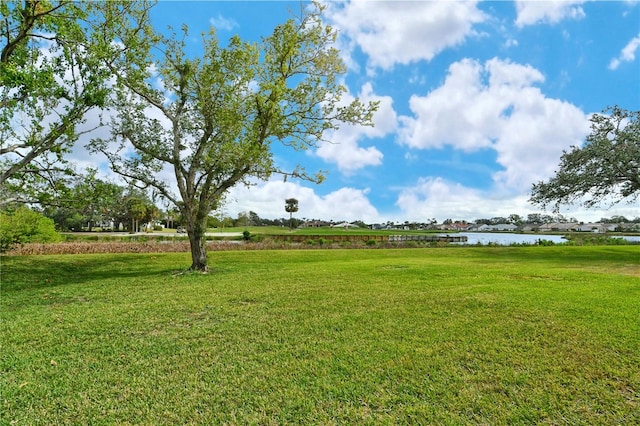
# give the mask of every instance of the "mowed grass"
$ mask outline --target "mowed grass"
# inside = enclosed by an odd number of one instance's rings
[[[368,228],[352,227],[346,228],[325,226],[319,227],[297,228],[291,230],[287,227],[269,226],[249,226],[247,227],[210,228],[206,231],[213,236],[217,233],[242,233],[247,230],[253,235],[309,235],[311,236],[324,235],[395,235],[410,234],[415,235],[444,233],[440,230],[404,230],[394,229],[388,230],[384,229],[378,230],[372,230]],[[447,234],[455,233],[458,231],[446,231]]]
[[[2,257],[0,424],[508,424],[640,424],[640,249],[636,246],[576,247],[537,247],[365,250],[231,251],[210,253],[212,272],[207,275],[177,273],[190,262],[187,254],[145,254]]]

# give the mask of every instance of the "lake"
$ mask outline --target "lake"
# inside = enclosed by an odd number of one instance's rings
[[[560,243],[565,243],[568,241],[561,235],[535,234],[503,233],[466,232],[454,234],[456,235],[467,236],[468,241],[462,244],[472,245],[480,244],[484,245],[493,244],[500,245],[523,244],[535,244],[539,240],[547,240],[557,244]],[[617,236],[614,238],[622,238],[635,243],[640,243],[640,236]]]

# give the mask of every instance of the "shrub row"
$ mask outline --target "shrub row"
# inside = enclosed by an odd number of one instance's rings
[[[142,242],[100,241],[93,242],[67,242],[43,244],[39,243],[29,243],[15,246],[4,254],[9,255],[43,255],[76,254],[121,253],[147,253],[190,252],[189,241],[161,241],[157,242],[149,241]],[[309,240],[302,243],[294,243],[266,238],[261,241],[256,241],[252,239],[248,241],[207,241],[207,249],[211,251],[220,250],[264,250],[268,249],[275,250],[279,249],[356,248],[401,248],[443,246],[447,244],[418,244],[414,242],[392,242],[388,243],[366,242],[346,242],[335,243],[325,240]]]
[[[189,243],[181,241],[168,243],[156,242],[67,242],[48,244],[28,243],[14,247],[5,254],[10,255],[34,255],[57,254],[85,254],[108,253],[150,253],[173,252],[189,252],[190,248]]]
[[[107,253],[145,253],[190,252],[189,242],[184,240],[174,241],[109,241],[42,243],[28,243],[15,246],[5,253],[9,255],[80,254]],[[369,248],[408,248],[431,247],[469,247],[469,245],[452,245],[445,242],[428,242],[407,241],[401,242],[357,241],[346,241],[334,242],[323,238],[311,239],[298,243],[274,239],[266,237],[250,235],[244,236],[244,240],[227,241],[223,240],[207,241],[207,247],[209,251],[222,250],[308,249]],[[610,245],[629,244],[628,241],[618,238],[600,238],[568,241],[562,245]],[[540,240],[535,244],[515,244],[511,246],[521,246],[538,245],[542,246],[555,245],[552,241]],[[505,247],[501,245],[490,243],[486,245],[478,244],[483,247]]]

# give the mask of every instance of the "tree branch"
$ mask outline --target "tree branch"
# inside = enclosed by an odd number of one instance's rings
[[[38,6],[42,3],[38,0],[25,0],[24,7],[20,12],[22,19],[19,32],[13,40],[10,39],[10,32],[7,28],[7,43],[0,54],[0,63],[8,63],[10,57],[18,46],[24,41],[31,37],[37,37],[44,38],[43,36],[30,33],[30,31],[35,25],[38,19],[51,14],[71,2],[61,2],[56,6],[48,10],[37,13]]]

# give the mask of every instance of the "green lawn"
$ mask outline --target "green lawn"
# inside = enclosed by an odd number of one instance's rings
[[[2,257],[0,381],[0,424],[168,424],[623,424],[640,424],[640,251],[638,246],[574,247],[557,246],[371,250],[231,251],[210,253],[213,270],[209,275],[178,274],[189,262],[189,254],[145,254]]]
[[[437,230],[373,230],[366,228],[359,228],[351,227],[347,229],[343,228],[332,228],[328,226],[316,228],[297,228],[291,231],[288,227],[266,226],[251,226],[247,227],[210,228],[206,231],[213,234],[218,233],[236,232],[241,233],[248,230],[251,234],[274,235],[367,235],[387,235],[410,234],[414,235],[419,234],[432,234],[443,233],[443,231]],[[456,233],[456,231],[445,231],[448,233]]]

